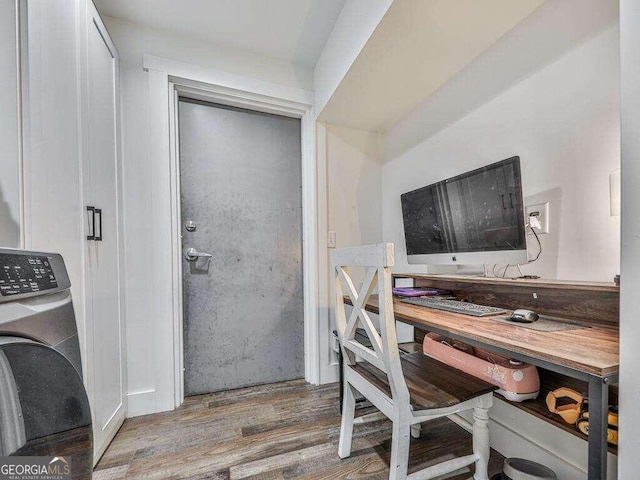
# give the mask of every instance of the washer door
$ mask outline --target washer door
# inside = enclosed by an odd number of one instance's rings
[[[0,456],[61,456],[71,458],[72,478],[91,478],[93,449],[92,444],[91,416],[88,398],[80,376],[72,364],[61,354],[52,348],[26,339],[0,336]]]

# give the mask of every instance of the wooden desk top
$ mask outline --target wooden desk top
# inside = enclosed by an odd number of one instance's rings
[[[617,374],[619,367],[619,330],[616,326],[597,325],[587,328],[554,332],[541,332],[518,326],[497,322],[489,317],[476,317],[436,310],[404,303],[394,297],[394,313],[397,318],[425,330],[434,329],[479,342],[488,346],[494,346],[530,357],[570,368],[593,375],[606,376]],[[378,313],[378,296],[372,296],[366,306],[367,310]]]

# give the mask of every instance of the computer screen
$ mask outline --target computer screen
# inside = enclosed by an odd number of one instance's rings
[[[513,157],[401,195],[401,200],[407,253],[410,260],[412,256],[424,263],[429,263],[430,259],[437,263],[460,263],[454,254],[468,252],[502,252],[517,251],[525,254],[517,257],[526,260],[526,245],[523,200],[519,157]],[[500,258],[493,255],[484,262],[481,255],[471,262],[483,263]],[[440,258],[428,258],[424,255],[441,255]]]

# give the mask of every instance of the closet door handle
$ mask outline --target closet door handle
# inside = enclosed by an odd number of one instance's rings
[[[102,209],[95,208],[95,214],[98,218],[98,228],[99,234],[96,230],[95,235],[95,241],[101,241],[103,240],[102,221]]]
[[[91,206],[86,206],[87,213],[88,229],[89,233],[87,236],[87,240],[96,240],[95,233],[95,207]]]

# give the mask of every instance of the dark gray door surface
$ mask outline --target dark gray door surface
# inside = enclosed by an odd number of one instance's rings
[[[303,326],[301,176],[301,145],[300,120],[182,99],[179,106],[181,202],[183,253],[192,248],[212,256],[191,261],[183,260],[185,396],[304,377]],[[189,221],[195,223],[195,231],[187,231]]]

